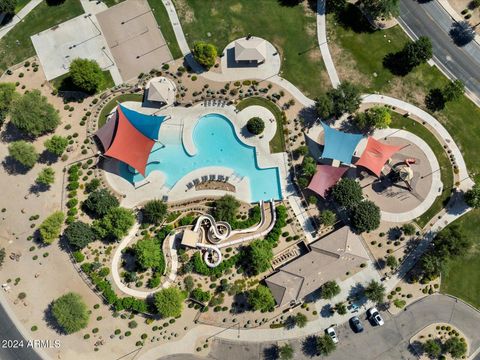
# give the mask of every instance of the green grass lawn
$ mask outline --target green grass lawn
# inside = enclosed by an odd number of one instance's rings
[[[60,76],[52,80],[51,81],[52,85],[59,91],[82,91],[76,87],[73,83],[71,77],[70,79],[69,72],[65,74]],[[110,71],[106,70],[108,71],[103,71],[103,73],[105,80],[102,86],[98,89],[97,94],[107,89],[114,87],[115,85],[112,77]]]
[[[297,86],[308,96],[313,98],[325,92],[330,86],[317,42],[315,13],[307,7],[308,1],[296,6],[282,6],[279,0],[263,0],[259,1],[247,0],[209,0],[207,5],[204,1],[192,0],[175,0],[175,4],[188,42],[191,47],[195,41],[201,40],[211,42],[217,46],[220,54],[227,44],[236,39],[250,34],[264,38],[274,44],[282,56],[282,76]]]
[[[15,12],[16,14],[22,10],[25,6],[26,5],[31,1],[29,0],[17,0],[17,3],[15,8]]]
[[[107,119],[109,113],[116,107],[118,103],[120,103],[128,101],[135,101],[140,102],[144,99],[142,94],[122,94],[114,98],[104,106],[100,114],[98,122],[98,128],[102,127],[105,123]]]
[[[166,41],[174,59],[181,58],[183,55],[178,45],[173,28],[169,19],[166,9],[161,0],[147,0],[152,10],[154,16]]]
[[[480,309],[480,238],[478,235],[478,230],[480,227],[480,210],[475,210],[464,216],[455,222],[460,226],[467,236],[471,238],[474,245],[468,256],[457,259],[448,261],[446,265],[446,269],[442,275],[441,291],[461,298],[467,302]]]
[[[107,7],[111,7],[115,5],[124,1],[126,0],[102,0],[102,2],[106,4]]]
[[[266,99],[258,97],[250,97],[239,102],[236,106],[237,110],[242,110],[249,106],[258,105],[266,108],[271,111],[274,115],[276,120],[277,127],[276,132],[274,136],[269,143],[271,153],[285,152],[285,141],[283,131],[283,116],[282,112],[277,105],[270,101]]]
[[[4,37],[0,41],[0,71],[4,71],[10,66],[20,62],[34,55],[35,51],[31,41],[30,36],[54,26],[79,15],[83,14],[83,9],[79,0],[66,0],[61,5],[53,6],[49,6],[46,2],[42,2],[25,17],[24,21],[18,24]]]
[[[453,174],[451,164],[442,146],[434,135],[426,128],[417,122],[408,118],[406,118],[397,113],[392,112],[392,123],[389,127],[403,129],[416,135],[423,139],[430,147],[436,156],[440,166],[441,172],[441,179],[444,186],[442,194],[438,197],[429,209],[415,221],[423,228],[445,205],[450,197],[453,185]]]

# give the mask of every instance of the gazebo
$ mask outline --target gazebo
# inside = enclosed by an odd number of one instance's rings
[[[131,123],[124,112],[124,108],[119,106],[114,117],[95,133],[102,145],[104,152],[104,156],[116,159],[123,162],[133,168],[144,176],[145,176],[148,159],[154,145],[155,141],[146,136]]]
[[[348,169],[347,167],[336,167],[328,165],[317,165],[315,174],[311,180],[308,188],[324,198],[326,198],[327,192],[331,187],[335,185]]]
[[[265,62],[267,55],[267,50],[266,41],[260,38],[254,37],[249,36],[235,41],[235,45],[234,49],[235,55],[235,62],[241,62],[243,61],[248,62],[253,62],[259,64]]]
[[[366,168],[372,172],[378,177],[379,177],[386,162],[398,151],[404,147],[400,146],[395,146],[382,143],[370,136],[368,139],[367,145],[359,160],[355,163],[356,167],[361,166]]]
[[[322,155],[322,158],[332,159],[340,161],[346,164],[351,164],[353,155],[358,144],[363,137],[361,134],[355,134],[347,133],[334,129],[322,122],[322,124],[324,131],[324,147]]]
[[[146,86],[147,94],[147,100],[165,105],[172,105],[175,101],[177,88],[173,81],[164,77],[158,77],[150,80]]]

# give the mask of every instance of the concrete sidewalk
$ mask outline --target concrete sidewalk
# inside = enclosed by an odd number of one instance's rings
[[[7,33],[33,10],[36,6],[40,4],[43,0],[31,0],[19,13],[15,15],[11,21],[2,27],[0,29],[0,39],[4,37]]]

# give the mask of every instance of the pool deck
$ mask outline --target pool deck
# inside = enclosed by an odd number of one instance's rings
[[[161,125],[160,132],[171,132],[172,136],[180,136],[185,150],[191,156],[196,155],[196,149],[193,139],[193,130],[201,117],[210,114],[221,114],[230,120],[235,130],[237,137],[244,143],[255,148],[258,167],[263,168],[277,167],[279,171],[280,184],[283,197],[287,194],[286,187],[288,174],[285,153],[271,154],[269,144],[276,132],[276,123],[274,115],[268,110],[262,107],[256,106],[249,107],[237,113],[234,106],[208,106],[201,103],[189,108],[179,107],[168,107],[160,109],[152,107],[143,107],[141,102],[126,102],[121,105],[147,114],[167,116],[167,120]],[[159,171],[152,171],[142,183],[132,184],[119,175],[119,161],[107,159],[104,163],[105,178],[114,191],[123,195],[122,206],[132,208],[153,198],[162,198],[167,197],[167,201],[180,201],[200,197],[215,197],[230,194],[245,202],[252,202],[249,177],[239,177],[232,168],[215,166],[201,168],[187,174],[182,178],[171,188],[167,187],[165,175]],[[229,192],[222,190],[195,190],[195,186],[190,189],[186,186],[194,180],[211,175],[220,175],[230,178],[228,182],[235,186],[236,192]],[[257,116],[263,119],[265,123],[265,129],[261,136],[253,136],[244,128],[247,122],[252,116]]]

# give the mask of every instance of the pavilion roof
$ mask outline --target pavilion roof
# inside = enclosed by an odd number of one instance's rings
[[[324,147],[322,155],[322,158],[334,159],[342,162],[347,164],[351,164],[353,155],[358,144],[363,137],[364,136],[360,134],[356,134],[346,133],[332,128],[326,124],[322,122],[322,124],[324,131]]]
[[[398,151],[404,147],[402,146],[395,146],[382,143],[370,136],[368,139],[367,145],[359,160],[354,164],[357,166],[362,166],[372,171],[375,175],[380,176],[382,170],[386,162]]]
[[[308,186],[308,188],[324,198],[326,197],[326,194],[329,189],[338,182],[338,181],[348,169],[347,167],[336,167],[328,165],[317,165],[316,172]]]
[[[116,119],[112,119],[97,132],[97,136],[104,145],[107,143],[110,138],[112,139],[109,146],[105,150],[104,155],[122,161],[136,170],[144,176],[149,156],[155,141],[142,134],[127,118],[123,111],[123,107],[119,106],[117,109]],[[103,143],[101,135],[108,140],[105,144]],[[102,135],[102,129],[108,126],[108,129]],[[110,122],[115,122],[113,126]],[[98,134],[100,131],[100,137]]]

